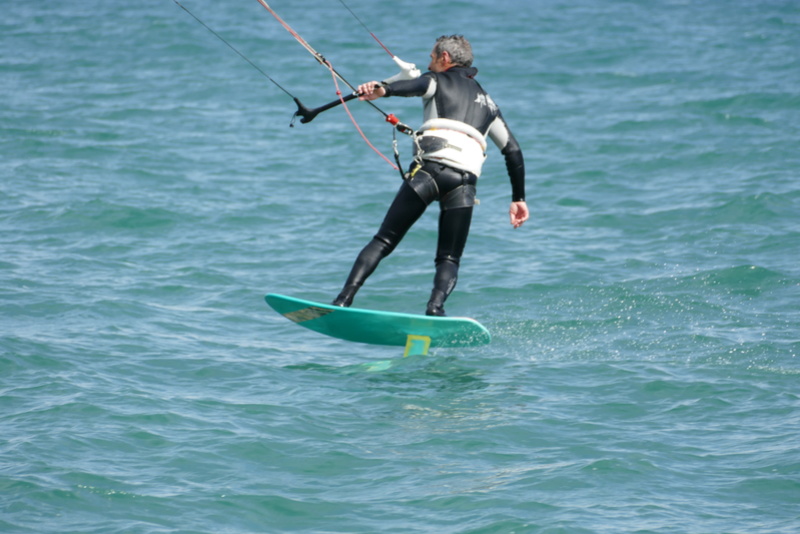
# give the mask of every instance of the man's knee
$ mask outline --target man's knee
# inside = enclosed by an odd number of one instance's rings
[[[455,267],[457,269],[460,264],[460,257],[455,256],[450,253],[438,253],[435,259],[435,264],[437,267],[450,265]]]
[[[378,232],[373,239],[379,249],[384,257],[389,255],[396,247],[399,242],[399,239],[394,239],[391,235],[385,236]]]

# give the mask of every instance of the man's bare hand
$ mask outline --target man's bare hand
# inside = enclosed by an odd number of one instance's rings
[[[515,228],[519,228],[523,223],[529,219],[529,211],[525,201],[519,201],[515,202],[512,202],[509,211],[511,224]]]
[[[359,100],[365,101],[363,100],[372,101],[385,96],[386,92],[381,83],[377,81],[372,81],[361,85],[358,88]]]

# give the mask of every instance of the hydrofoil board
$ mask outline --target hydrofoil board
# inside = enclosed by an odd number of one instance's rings
[[[488,344],[492,340],[488,330],[476,320],[463,317],[439,317],[364,309],[339,307],[277,294],[267,294],[265,300],[276,311],[297,324],[319,333],[344,340],[377,345],[405,346],[404,356],[427,354],[429,347],[468,347]]]

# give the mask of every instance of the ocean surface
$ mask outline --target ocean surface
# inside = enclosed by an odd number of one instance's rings
[[[434,39],[459,32],[472,40],[480,80],[502,109],[525,153],[530,221],[515,231],[507,221],[511,189],[500,152],[491,146],[458,287],[447,303],[448,314],[475,317],[494,334],[487,347],[435,349],[427,356],[402,358],[402,349],[342,342],[296,326],[272,311],[262,297],[271,291],[326,302],[337,294],[357,253],[375,232],[400,182],[400,176],[364,142],[341,106],[290,129],[295,104],[288,96],[171,0],[1,3],[0,40],[0,532],[12,534],[479,533],[602,533],[768,534],[800,532],[800,3],[793,0],[537,0],[426,2],[346,2],[363,25],[338,0],[272,1],[270,6],[353,84],[389,77],[397,68],[366,27],[396,55],[425,69]],[[182,4],[307,107],[336,99],[333,78],[256,0],[182,0]],[[362,289],[356,306],[420,314],[431,289],[438,208],[434,205]],[[369,105],[352,101],[348,109],[371,142],[391,160],[392,130]],[[414,128],[421,123],[420,100],[395,98],[377,104]],[[400,158],[409,165],[410,141],[400,135]]]

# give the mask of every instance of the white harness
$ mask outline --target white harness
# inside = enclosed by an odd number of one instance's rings
[[[483,164],[486,158],[487,143],[483,135],[475,128],[463,122],[441,118],[437,118],[426,121],[415,134],[415,143],[418,150],[417,157],[423,160],[440,162],[457,169],[466,171],[480,176]],[[429,145],[431,149],[425,150],[425,145]]]

